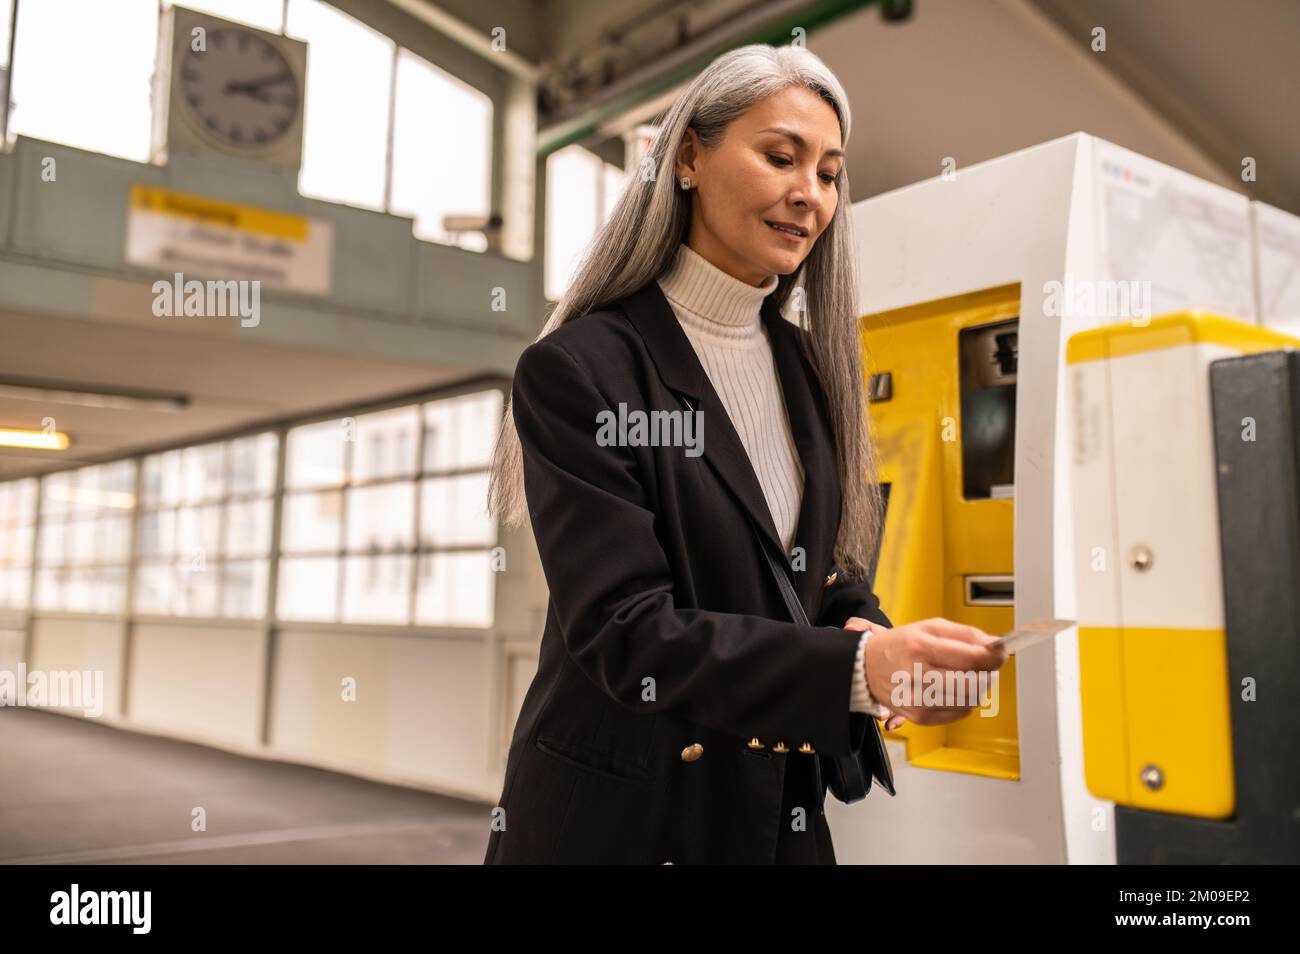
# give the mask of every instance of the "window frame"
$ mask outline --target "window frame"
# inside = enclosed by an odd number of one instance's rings
[[[490,472],[490,458],[479,465],[425,468],[426,409],[441,402],[478,393],[497,391],[501,410],[508,406],[510,380],[497,375],[479,375],[455,384],[235,429],[189,441],[144,448],[125,455],[107,456],[31,475],[15,476],[0,482],[7,485],[35,479],[34,512],[32,516],[27,599],[25,606],[0,606],[0,616],[83,619],[208,627],[257,627],[288,631],[322,631],[348,633],[398,632],[432,636],[458,632],[478,636],[497,629],[495,576],[491,578],[490,617],[485,625],[417,622],[421,560],[440,553],[470,552],[491,554],[501,543],[499,522],[493,517],[489,543],[425,543],[421,534],[422,485],[428,479]],[[405,622],[344,620],[347,558],[367,555],[367,550],[347,547],[347,489],[409,483],[413,494],[410,545],[378,551],[379,555],[400,556],[409,560]],[[127,516],[126,558],[122,563],[106,564],[43,561],[40,539],[48,517],[45,481],[55,475],[124,462],[132,464],[134,502]],[[350,467],[353,448],[347,449],[343,484],[292,490],[286,482],[290,430],[314,424],[403,408],[412,407],[418,426],[412,471],[407,474],[353,480]],[[175,565],[182,555],[175,549],[170,557],[148,557],[142,554],[142,524],[147,515],[219,505],[219,547],[213,561],[220,567],[214,614],[197,615],[137,611],[140,567],[144,565]],[[145,471],[147,458],[217,444],[223,445],[223,483],[221,496],[200,501],[158,499],[145,503]],[[338,582],[333,620],[285,618],[278,612],[281,563],[302,556],[326,556],[337,560]],[[114,611],[38,607],[36,602],[38,578],[41,569],[85,569],[120,568],[124,573],[121,609]],[[285,500],[296,493],[341,492],[339,548],[326,551],[286,551],[283,543]],[[229,506],[239,502],[271,501],[270,544],[265,556],[229,556],[226,538]],[[276,436],[271,490],[233,493],[231,443],[265,434]],[[224,597],[228,562],[267,562],[266,593],[260,615],[227,616]],[[64,514],[56,518],[64,524],[76,514]],[[490,418],[494,427],[501,423],[496,414]]]

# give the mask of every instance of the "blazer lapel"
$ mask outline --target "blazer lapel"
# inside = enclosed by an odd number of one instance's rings
[[[806,474],[794,545],[804,547],[805,571],[794,574],[796,589],[811,621],[816,619],[840,521],[841,493],[834,439],[812,365],[803,354],[800,341],[801,331],[782,316],[772,297],[763,302],[762,317],[767,327],[790,421],[793,438]]]
[[[739,436],[694,349],[657,282],[653,280],[618,303],[647,346],[663,384],[676,393],[690,398],[695,410],[703,411],[703,457],[756,523],[775,552],[785,553],[760,483]],[[834,533],[838,530],[840,495],[834,452],[808,377],[813,371],[799,351],[798,330],[782,317],[771,295],[762,303],[761,314],[769,334],[775,363],[805,477],[800,513],[793,543],[804,550],[805,571],[793,574],[796,590],[810,619],[815,618]]]

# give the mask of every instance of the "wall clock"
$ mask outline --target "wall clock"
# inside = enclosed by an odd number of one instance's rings
[[[175,6],[165,11],[161,24],[155,103],[154,159],[161,162],[177,154],[216,155],[251,159],[296,173],[301,163],[302,134],[307,44],[283,36]]]

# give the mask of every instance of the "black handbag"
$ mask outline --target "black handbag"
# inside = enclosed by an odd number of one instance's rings
[[[867,797],[873,778],[892,796],[896,795],[891,764],[877,720],[869,714],[861,713],[868,723],[866,734],[861,748],[852,755],[835,757],[815,756],[814,763],[819,793],[822,785],[821,771],[824,758],[827,771],[827,787],[838,800],[848,805]],[[773,555],[765,539],[751,516],[751,523],[760,548],[767,560],[793,621],[801,625],[811,625],[792,582],[786,571]]]

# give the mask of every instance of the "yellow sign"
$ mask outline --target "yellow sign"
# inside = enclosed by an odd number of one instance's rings
[[[310,220],[302,216],[237,204],[193,194],[172,191],[135,183],[132,187],[131,200],[132,208],[169,215],[209,224],[214,224],[298,242],[307,241]]]
[[[220,279],[257,281],[266,286],[315,295],[328,294],[331,282],[332,224],[325,220],[137,183],[131,186],[128,205],[126,259],[129,264]]]

